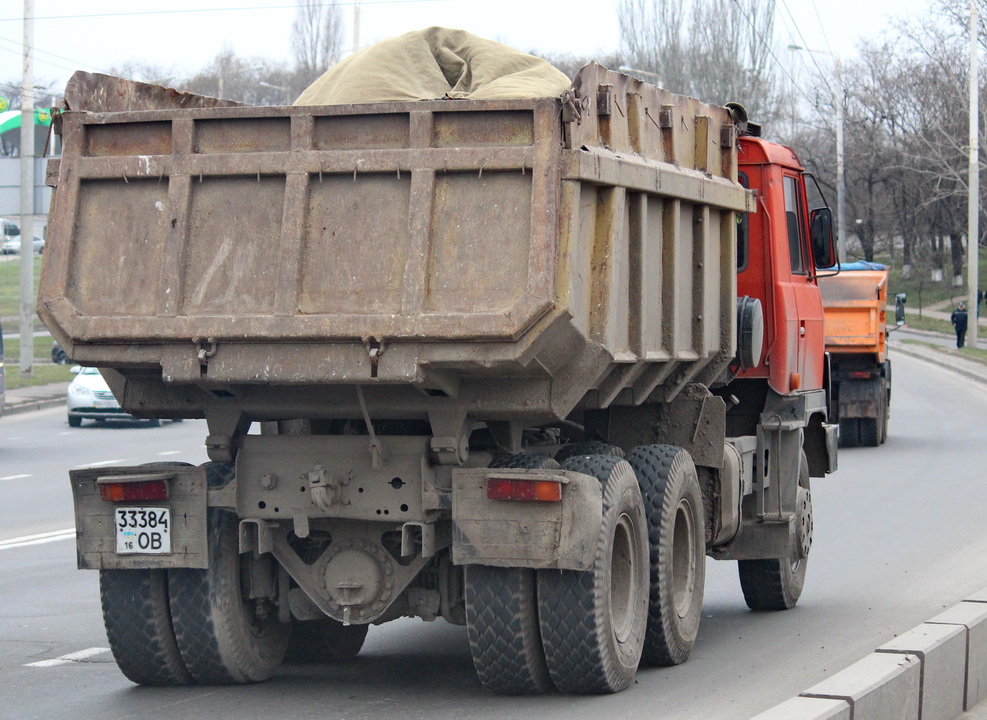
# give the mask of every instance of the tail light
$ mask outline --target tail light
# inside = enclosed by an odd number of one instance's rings
[[[871,371],[853,371],[848,373],[848,377],[851,379],[870,379],[873,374]]]
[[[168,483],[161,479],[154,479],[139,481],[129,481],[119,482],[117,478],[109,478],[98,480],[101,498],[105,501],[112,502],[155,501],[168,500]]]
[[[561,481],[540,479],[500,478],[487,478],[487,497],[492,500],[515,501],[553,502],[561,501]]]

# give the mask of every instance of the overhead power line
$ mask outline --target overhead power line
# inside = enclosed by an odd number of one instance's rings
[[[225,12],[259,11],[274,10],[287,10],[296,9],[303,6],[295,3],[291,4],[256,6],[246,6],[226,8],[205,8],[152,10],[108,13],[91,13],[64,15],[34,16],[34,21],[93,18],[125,17],[159,15],[194,14]],[[343,0],[336,2],[327,2],[317,3],[321,7],[349,7],[359,4],[363,6],[372,5],[421,4],[425,3],[446,2],[451,0]],[[0,18],[0,22],[22,22],[22,16],[12,18]]]
[[[107,72],[106,70],[80,61],[43,50],[35,46],[28,49],[33,59],[51,66],[67,70],[73,71],[83,67],[100,72]],[[6,43],[13,46],[17,49],[0,46],[0,51],[8,52],[19,55],[23,55],[23,46],[21,40],[13,40],[9,38],[0,37],[0,43]],[[46,56],[74,64],[71,66],[67,66],[40,56],[41,55]]]

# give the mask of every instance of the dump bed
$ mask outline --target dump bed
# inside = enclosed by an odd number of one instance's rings
[[[818,279],[824,306],[824,330],[827,351],[834,354],[861,354],[874,355],[876,363],[883,363],[886,355],[886,311],[888,274],[887,270],[844,270],[836,276]]]
[[[529,100],[437,101],[310,107],[193,107],[186,96],[177,108],[159,93],[116,93],[133,101],[123,109],[96,90],[101,78],[80,75],[68,109],[59,116],[64,155],[49,164],[49,183],[55,186],[39,298],[39,314],[74,361],[119,370],[114,386],[126,406],[148,414],[196,415],[207,405],[233,398],[258,416],[346,413],[330,388],[357,385],[375,387],[377,403],[398,415],[429,403],[458,402],[475,417],[562,417],[579,402],[604,407],[619,397],[640,403],[657,391],[670,398],[689,381],[712,381],[735,354],[735,211],[754,211],[752,198],[736,181],[736,131],[727,112],[590,65],[564,97]]]

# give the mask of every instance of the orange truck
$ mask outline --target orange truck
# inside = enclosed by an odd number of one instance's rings
[[[841,265],[839,274],[818,279],[823,300],[825,344],[830,357],[831,417],[839,420],[841,447],[878,446],[886,440],[890,410],[892,374],[890,360],[887,355],[887,328],[886,315],[888,284],[888,269],[877,263],[858,262]],[[895,303],[904,304],[904,295],[898,294]]]

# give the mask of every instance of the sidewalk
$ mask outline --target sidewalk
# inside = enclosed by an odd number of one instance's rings
[[[5,401],[3,411],[3,416],[65,405],[69,382],[59,382],[50,384],[7,390],[5,394]],[[8,366],[7,372],[15,372],[15,366]]]
[[[908,329],[892,333],[888,341],[889,353],[893,360],[895,354],[907,355],[939,366],[975,382],[987,384],[987,364],[964,356],[951,345],[954,341],[953,337],[938,333]],[[945,338],[949,343],[933,347],[928,344],[920,344],[926,341],[930,343],[942,343]]]

